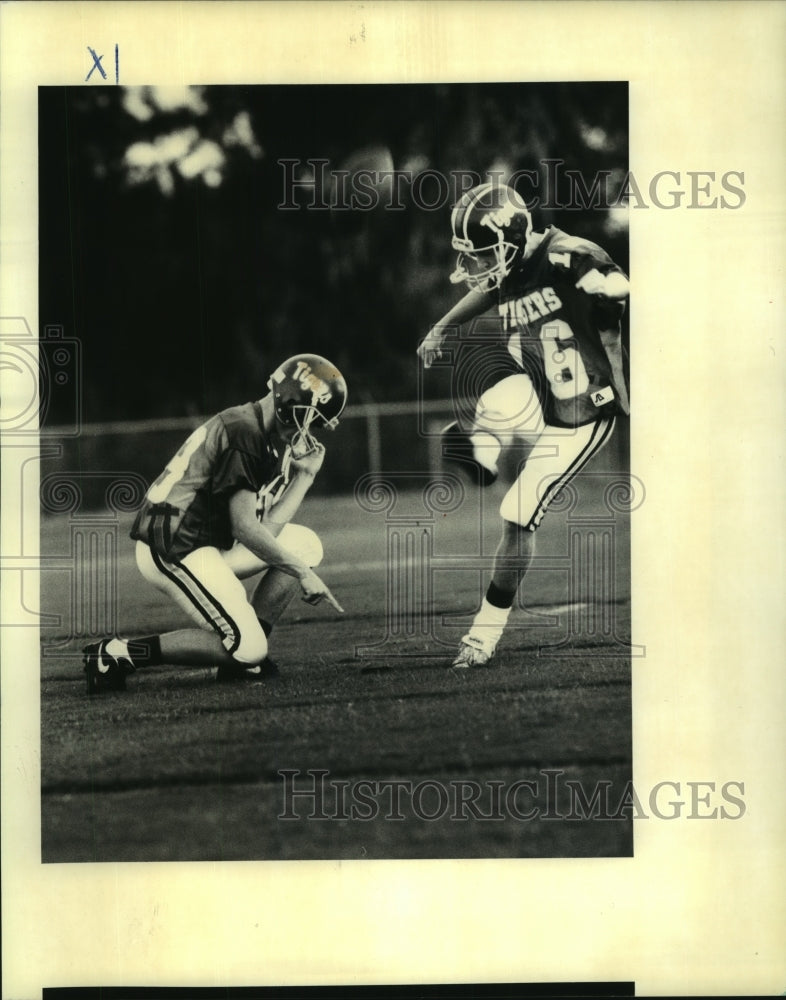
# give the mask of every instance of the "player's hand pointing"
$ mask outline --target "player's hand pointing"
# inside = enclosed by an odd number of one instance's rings
[[[320,577],[310,569],[300,577],[300,583],[302,590],[302,600],[312,605],[319,604],[324,598],[340,613],[344,613],[344,610],[325,583],[320,578]]]

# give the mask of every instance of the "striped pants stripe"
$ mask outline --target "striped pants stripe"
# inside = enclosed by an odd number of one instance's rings
[[[533,531],[539,526],[549,506],[557,495],[604,446],[612,435],[615,424],[614,417],[604,417],[592,423],[575,428],[565,428],[546,425],[538,438],[538,443],[516,481],[504,497],[500,507],[500,513],[503,519]]]
[[[210,546],[198,548],[177,561],[168,560],[140,540],[136,544],[136,562],[143,577],[169,597],[202,629],[216,631],[226,650],[240,663],[257,664],[267,655],[267,640],[256,613],[249,600],[242,579],[264,571],[269,567],[243,546],[237,545],[226,552]],[[322,557],[322,547],[316,534],[304,526],[287,524],[279,536],[279,543],[312,567],[318,565]]]

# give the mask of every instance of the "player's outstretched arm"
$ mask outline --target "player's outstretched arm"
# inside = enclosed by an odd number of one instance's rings
[[[245,546],[270,567],[274,567],[297,579],[301,587],[303,599],[315,605],[325,598],[340,613],[343,609],[327,586],[309,566],[280,544],[273,529],[283,527],[283,522],[269,527],[258,519],[256,512],[257,496],[250,490],[239,490],[229,500],[230,517],[234,538]]]
[[[438,321],[432,327],[418,348],[417,352],[422,361],[425,368],[429,368],[442,354],[442,344],[450,330],[459,327],[464,323],[486,311],[494,302],[494,294],[472,289],[461,300]]]

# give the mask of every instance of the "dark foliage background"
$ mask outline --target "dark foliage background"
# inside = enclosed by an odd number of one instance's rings
[[[622,187],[627,166],[627,86],[619,83],[204,87],[172,89],[107,87],[41,88],[39,101],[40,323],[58,325],[82,343],[83,419],[88,422],[205,413],[264,394],[267,375],[281,358],[304,349],[327,355],[348,375],[352,403],[415,398],[417,374],[416,346],[428,328],[461,294],[447,281],[455,256],[450,247],[449,203],[430,212],[414,203],[409,185],[401,185],[403,210],[280,210],[285,188],[281,159],[327,159],[331,169],[376,162],[369,149],[387,149],[396,170],[474,171],[483,178],[490,169],[551,171],[546,161],[559,160],[560,187],[551,205],[567,201],[563,171],[579,170],[589,185],[596,172],[606,170],[612,195]],[[537,227],[551,223],[600,242],[627,271],[627,227],[619,211],[542,207],[534,212]],[[446,393],[439,372],[425,382],[426,395]],[[67,418],[54,399],[46,420],[53,425]],[[297,196],[302,203],[312,195],[304,187]]]

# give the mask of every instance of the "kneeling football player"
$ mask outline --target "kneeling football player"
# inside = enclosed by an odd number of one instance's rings
[[[325,599],[339,612],[344,610],[313,568],[321,562],[323,548],[315,532],[292,521],[323,463],[326,448],[311,433],[317,427],[335,428],[348,398],[345,380],[333,364],[318,355],[304,354],[291,357],[277,368],[268,382],[269,392],[261,400],[223,410],[193,432],[148,491],[132,528],[138,568],[146,580],[170,597],[200,626],[127,640],[114,637],[86,645],[83,655],[88,694],[124,689],[127,675],[142,667],[163,664],[218,667],[218,681],[258,679],[278,672],[268,653],[268,638],[274,625],[300,586],[303,600],[315,605]],[[261,577],[250,600],[242,581],[260,573]]]

